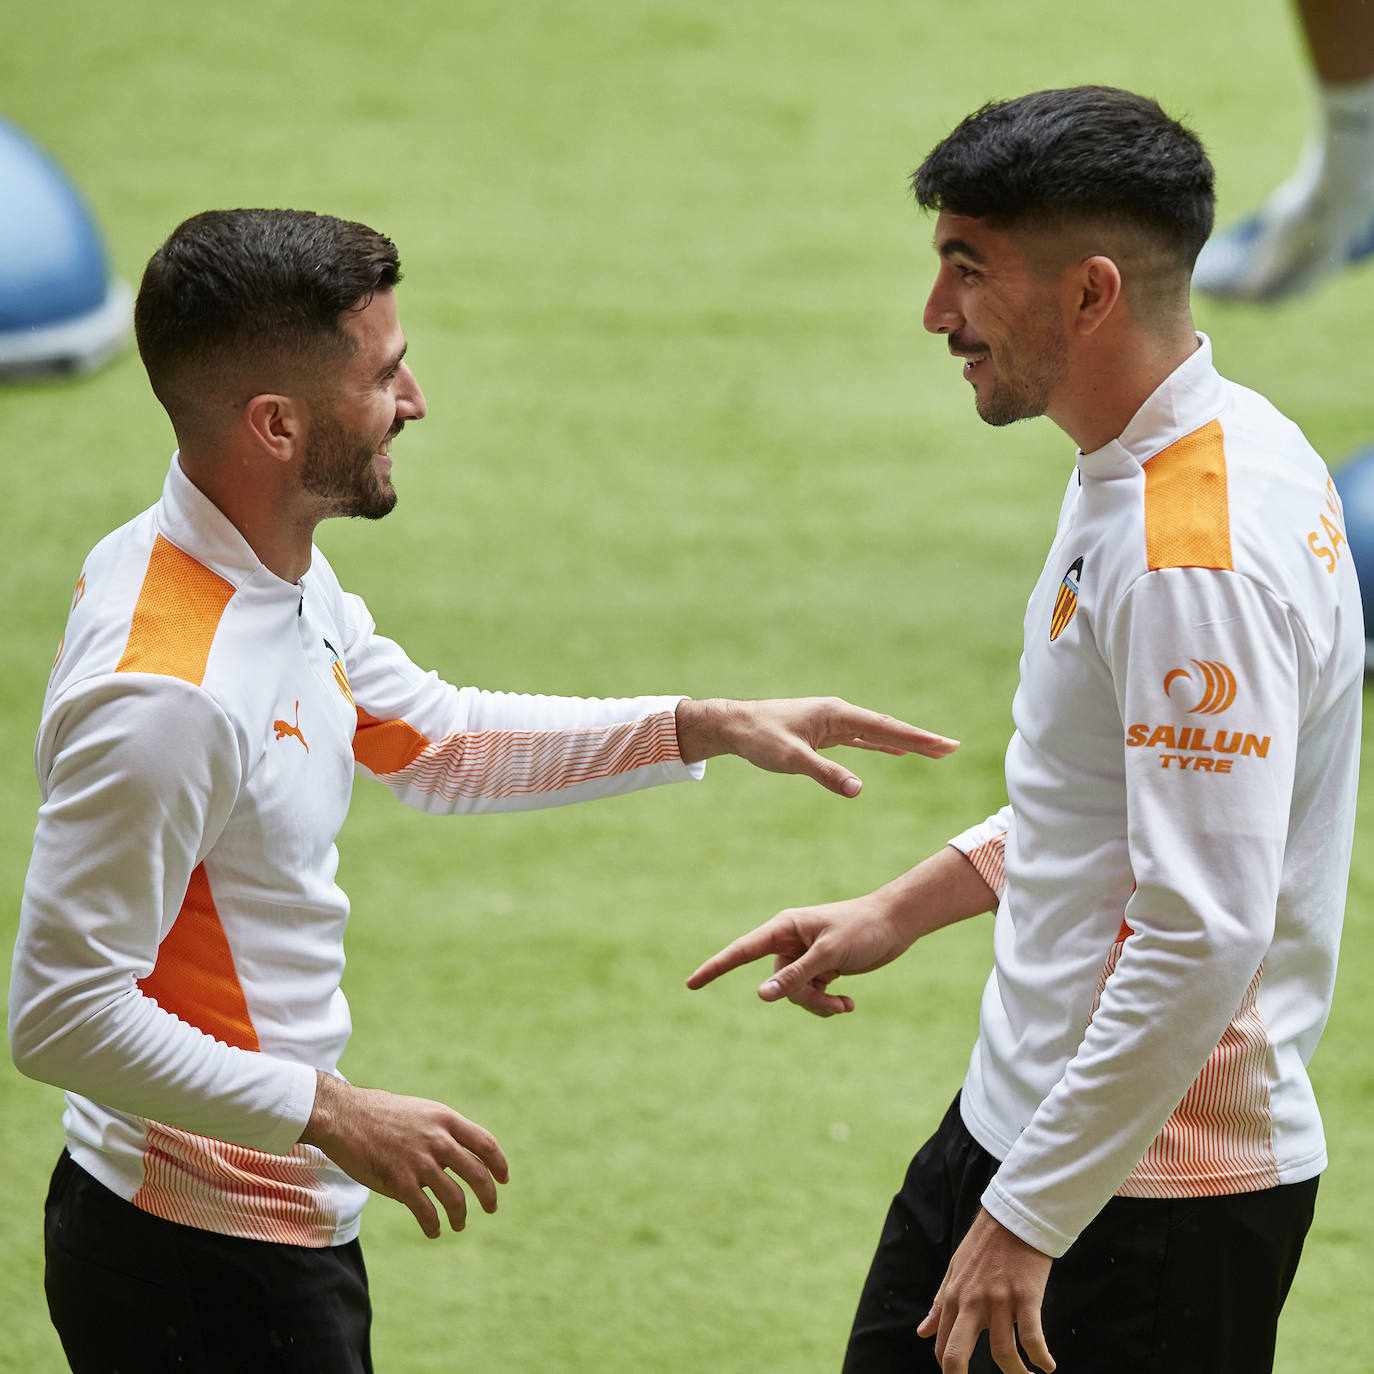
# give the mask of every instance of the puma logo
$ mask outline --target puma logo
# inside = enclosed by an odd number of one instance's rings
[[[280,740],[288,736],[296,738],[309,754],[309,747],[299,727],[299,700],[295,702],[296,722],[293,726],[282,719],[277,719],[273,722],[275,733],[275,739]]]

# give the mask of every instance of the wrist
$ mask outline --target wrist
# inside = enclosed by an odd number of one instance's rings
[[[918,939],[948,925],[995,908],[995,897],[968,858],[956,849],[947,846],[882,887],[873,894],[899,938],[908,947]]]
[[[901,876],[871,892],[866,899],[875,918],[891,932],[890,937],[899,950],[893,957],[898,957],[927,932],[923,918],[925,913],[919,898],[912,893]]]
[[[731,726],[738,714],[735,703],[722,699],[696,699],[686,698],[678,703],[675,714],[679,752],[683,763],[693,764],[718,755],[734,752]]]
[[[306,1125],[299,1138],[300,1143],[315,1146],[328,1152],[328,1144],[336,1133],[344,1086],[341,1080],[321,1070],[316,1070],[316,1088],[314,1102]]]

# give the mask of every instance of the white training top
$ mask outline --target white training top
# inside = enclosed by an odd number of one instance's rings
[[[361,600],[344,592],[319,551],[299,584],[284,582],[263,566],[234,526],[186,477],[174,458],[160,503],[103,540],[86,559],[45,700],[34,756],[43,799],[23,899],[9,1003],[10,1049],[23,1071],[66,1088],[65,1134],[74,1160],[115,1192],[154,1215],[225,1234],[323,1247],[353,1239],[366,1193],[314,1148],[296,1143],[312,1111],[317,1068],[334,1073],[350,1034],[349,1008],[340,987],[348,899],[336,884],[336,838],[347,811],[355,772],[381,779],[407,804],[434,813],[513,811],[601,797],[702,773],[679,758],[673,697],[591,700],[459,690],[418,668],[376,630]]]
[[[953,840],[1000,895],[991,973],[960,1107],[967,1129],[1003,1164],[982,1199],[989,1213],[1050,1256],[1060,1256],[1111,1196],[1178,1197],[1246,1192],[1314,1177],[1326,1164],[1322,1124],[1306,1069],[1330,1010],[1354,826],[1364,657],[1361,603],[1334,485],[1298,429],[1260,397],[1219,377],[1207,341],[1147,400],[1118,439],[1078,459],[1045,568],[1029,601],[1006,775],[1010,806]]]

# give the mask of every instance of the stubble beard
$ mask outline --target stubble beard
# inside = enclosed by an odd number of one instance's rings
[[[1032,321],[1033,327],[1020,351],[1026,361],[1019,367],[997,377],[986,393],[975,392],[975,405],[980,418],[989,425],[1000,427],[1045,414],[1067,371],[1067,353],[1057,317],[1049,315]]]
[[[317,416],[313,419],[301,470],[301,487],[325,503],[324,516],[353,517],[376,520],[390,513],[397,503],[397,493],[389,478],[380,478],[376,473],[373,460],[378,448],[374,443],[358,444],[356,434],[350,434],[331,416]],[[399,432],[398,424],[388,438]]]

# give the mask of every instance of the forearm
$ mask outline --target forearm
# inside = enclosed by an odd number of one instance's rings
[[[1176,908],[1167,914],[1178,926],[1137,931],[1125,940],[1080,1045],[1061,1078],[1017,1138],[982,1201],[992,1215],[1027,1242],[1052,1255],[1060,1255],[1131,1174],[1192,1087],[1225,1034],[1229,1043],[1210,1076],[1211,1092],[1232,1091],[1237,1070],[1246,1066],[1262,1080],[1266,1033],[1251,1013],[1266,941],[1264,933],[1224,919],[1189,922]],[[1167,1169],[1175,1185],[1184,1175],[1204,1192],[1219,1184],[1214,1172],[1228,1166],[1230,1121],[1215,1121],[1216,1102],[1199,1101]],[[1148,890],[1127,915],[1145,927],[1144,908],[1156,895]],[[1237,1103],[1233,1124],[1244,1133],[1248,1129]],[[1247,1188],[1265,1185],[1253,1177],[1242,1181]]]
[[[256,1040],[212,1019],[199,1028],[158,1002],[160,943],[185,910],[196,865],[221,830],[238,794],[241,767],[232,726],[216,704],[188,684],[125,675],[93,684],[68,705],[61,727],[39,735],[45,790],[21,906],[8,1009],[11,1054],[21,1071],[115,1110],[274,1153],[288,1151],[309,1113],[314,1090],[312,1069],[256,1052]]]
[[[121,996],[79,991],[54,978],[41,988],[31,974],[39,966],[32,947],[21,944],[11,991],[10,1046],[16,1066],[27,1075],[88,1098],[110,1108],[209,1137],[281,1155],[291,1148],[310,1112],[315,1085],[311,1068],[225,1045],[166,1012],[132,986]]]
[[[939,929],[970,917],[995,911],[999,898],[969,858],[955,847],[947,845],[908,871],[875,890],[872,896],[885,907],[895,928],[899,930],[907,945]]]
[[[455,693],[461,725],[450,733],[431,737],[418,731],[408,717],[384,719],[362,714],[354,743],[355,760],[365,772],[383,782],[406,804],[437,815],[521,811],[597,799],[702,775],[702,766],[688,766],[680,757],[673,716],[677,698],[586,699],[462,691]]]

